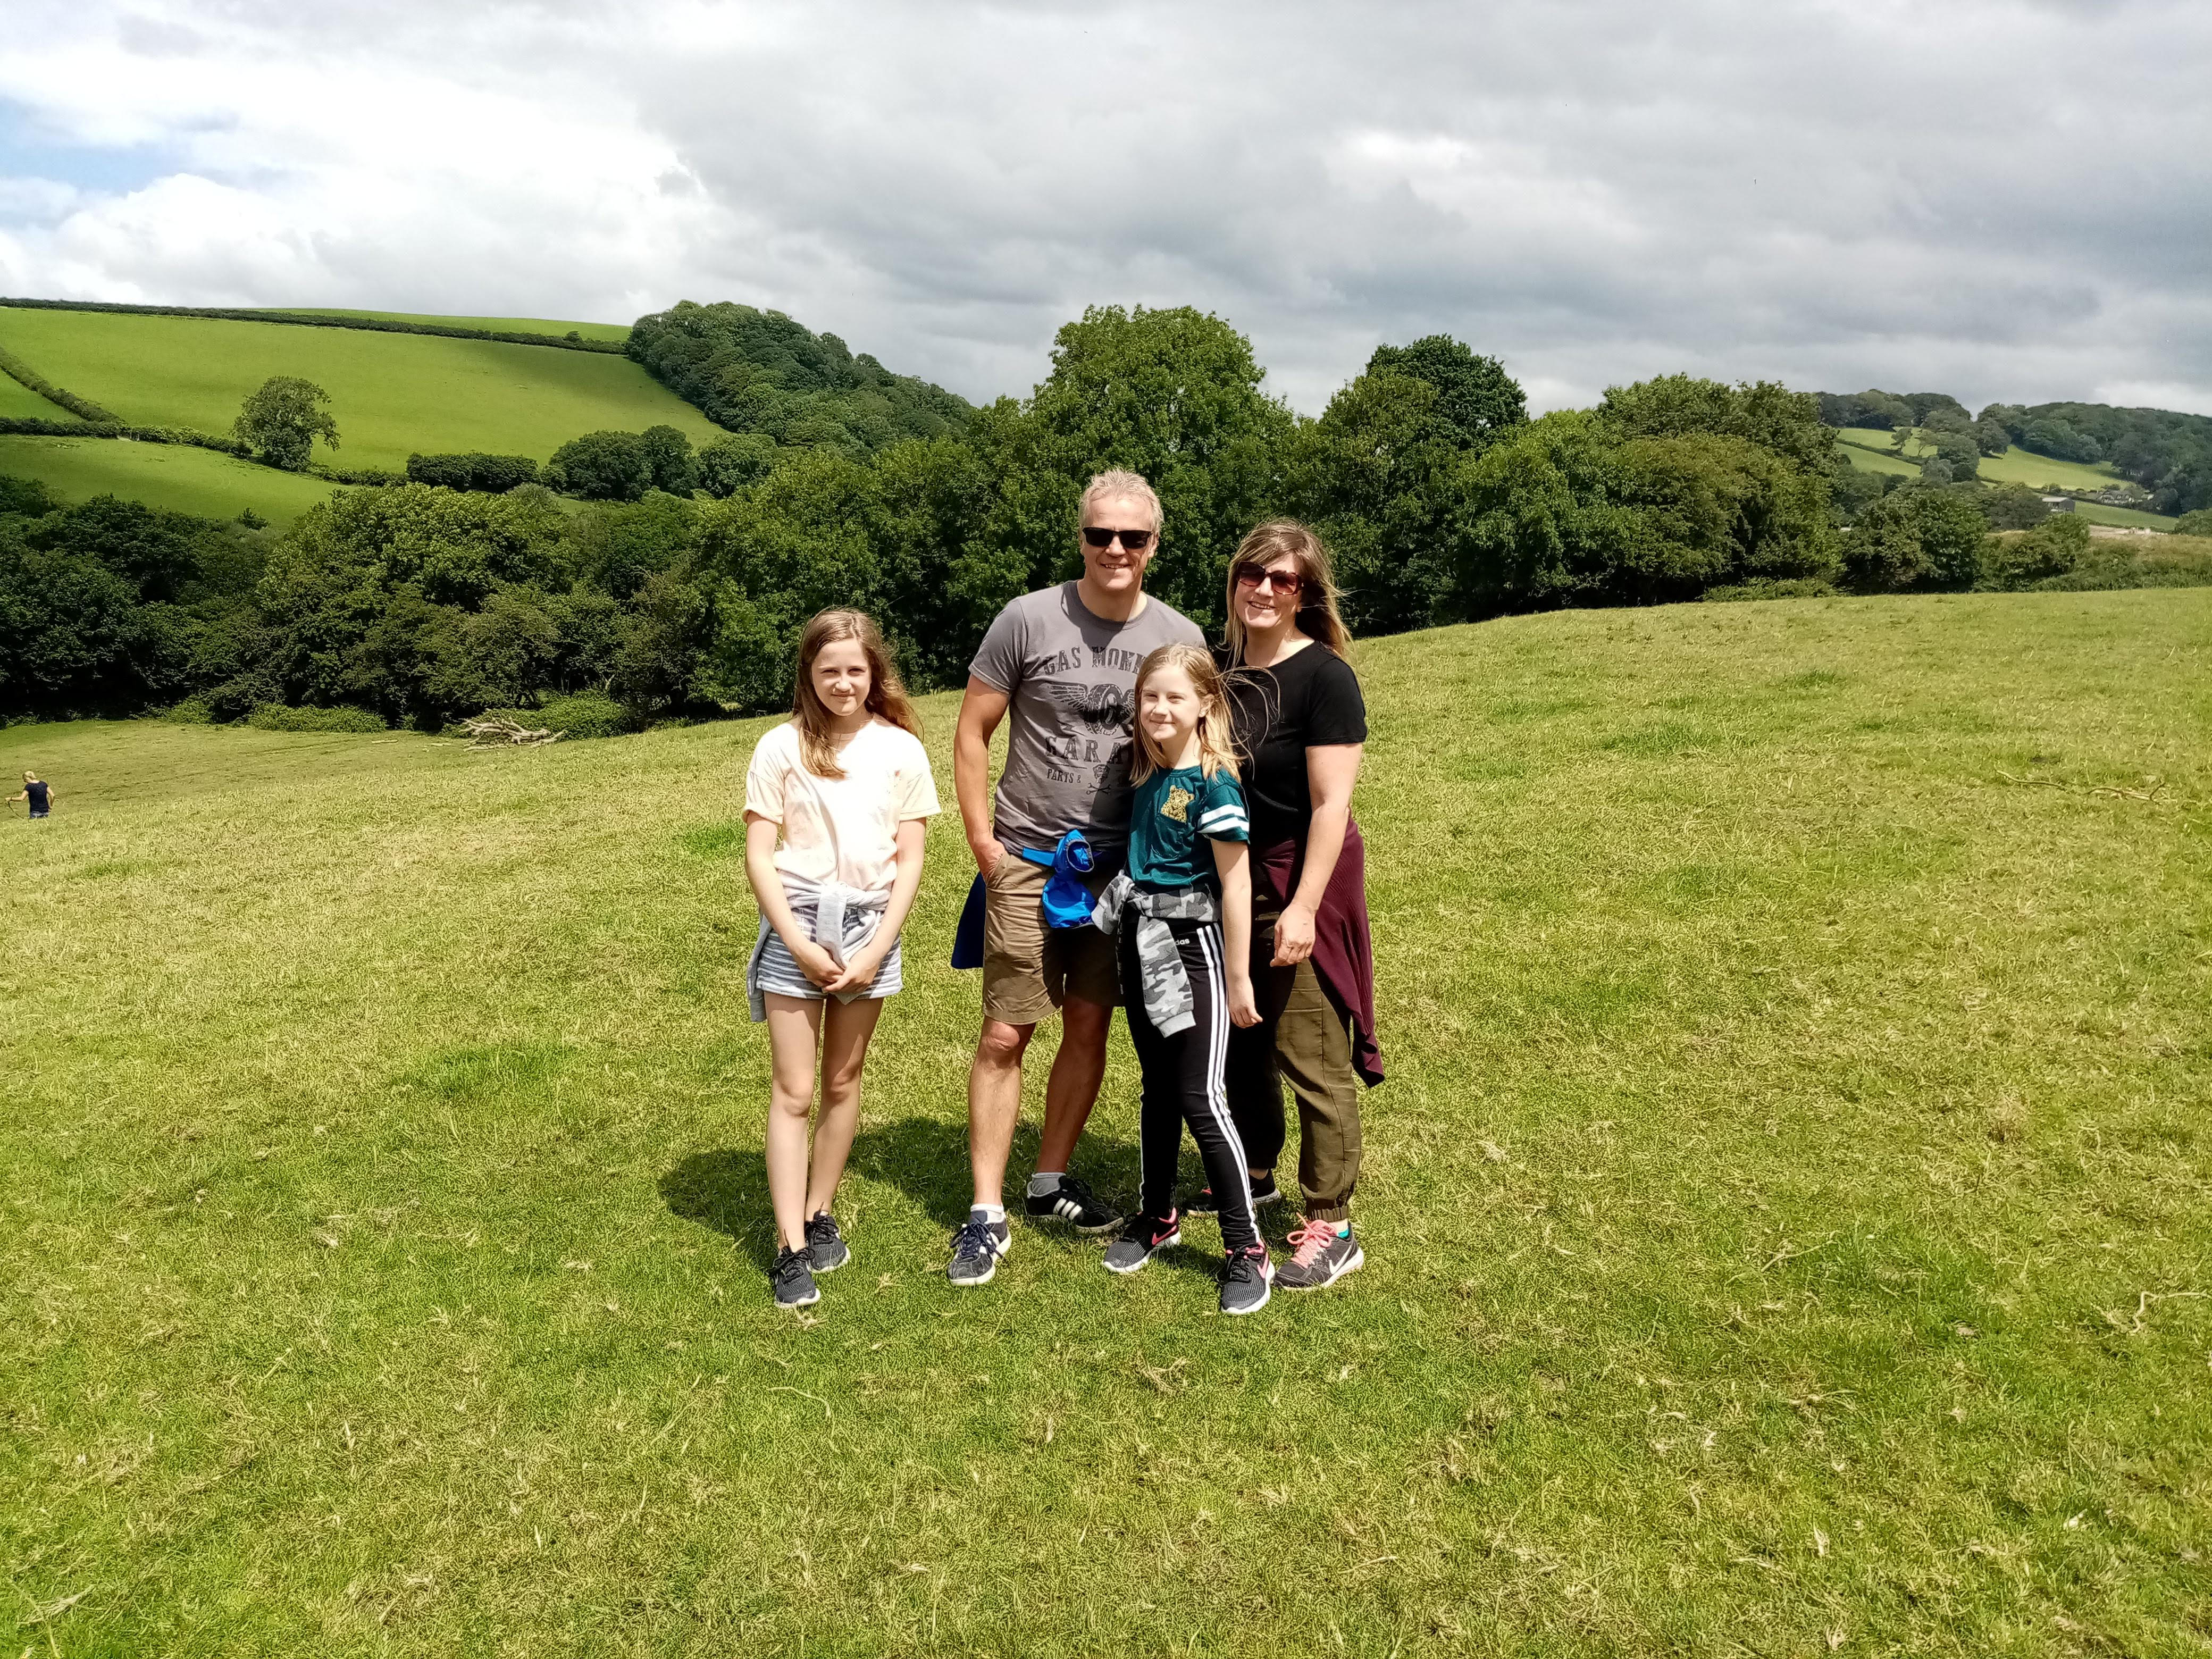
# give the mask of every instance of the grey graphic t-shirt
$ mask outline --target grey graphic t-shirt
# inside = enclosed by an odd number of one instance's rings
[[[1126,842],[1130,805],[1129,759],[1137,665],[1152,648],[1174,641],[1203,644],[1201,631],[1188,618],[1153,596],[1129,622],[1116,623],[1095,616],[1081,602],[1073,580],[1017,598],[995,617],[970,665],[970,674],[1009,695],[1009,750],[994,802],[994,835],[1011,848],[1050,849],[1068,829],[1085,829],[1097,848],[1118,853]]]

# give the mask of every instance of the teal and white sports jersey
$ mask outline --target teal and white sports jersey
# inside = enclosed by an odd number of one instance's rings
[[[1153,891],[1184,888],[1198,883],[1216,885],[1214,859],[1207,840],[1249,841],[1249,822],[1242,787],[1226,769],[1207,779],[1199,766],[1152,773],[1135,788],[1130,825],[1127,871],[1137,885]]]

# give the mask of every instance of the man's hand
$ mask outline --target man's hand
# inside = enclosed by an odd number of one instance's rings
[[[1007,855],[1007,849],[1001,842],[993,838],[987,837],[970,842],[971,854],[976,863],[980,873],[988,879],[1000,861]]]
[[[826,988],[844,972],[826,948],[813,941],[804,941],[791,951],[796,962],[810,981],[818,988]]]
[[[1293,966],[1310,960],[1316,945],[1316,915],[1313,910],[1295,902],[1286,906],[1279,917],[1275,931],[1275,946],[1270,964],[1277,967]]]

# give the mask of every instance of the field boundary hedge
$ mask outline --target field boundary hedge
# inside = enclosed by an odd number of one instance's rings
[[[380,319],[336,317],[246,308],[210,308],[0,296],[0,307],[248,321],[479,340],[611,355],[627,355],[623,343],[516,331],[472,329],[447,325],[423,324]]]
[[[0,369],[35,394],[90,422],[120,424],[119,417],[100,406],[49,382],[5,347],[0,345]]]

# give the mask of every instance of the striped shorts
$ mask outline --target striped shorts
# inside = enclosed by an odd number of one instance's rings
[[[824,1000],[823,991],[808,978],[781,939],[763,915],[751,964],[749,992],[769,993],[805,1000]],[[889,998],[902,989],[902,942],[895,939],[871,984],[863,991],[839,994],[839,1002]],[[848,913],[847,958],[873,936],[865,921],[878,919],[878,913]],[[787,891],[793,915],[802,929],[811,933],[815,923],[815,907],[811,899]]]

